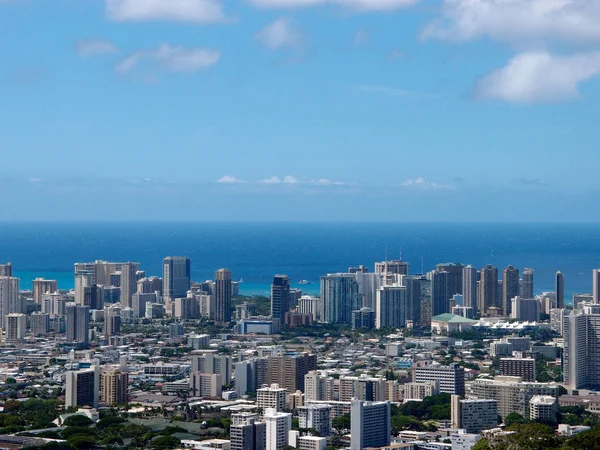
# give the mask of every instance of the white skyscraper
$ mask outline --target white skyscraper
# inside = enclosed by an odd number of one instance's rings
[[[398,285],[382,286],[377,291],[375,314],[375,324],[376,328],[404,328],[406,325],[406,321],[409,317],[409,305],[407,288]]]
[[[563,376],[565,387],[569,389],[575,389],[586,388],[595,390],[600,388],[600,355],[598,351],[600,347],[600,306],[593,304],[585,307],[583,312],[573,312],[564,318],[563,325],[564,348],[563,355]]]
[[[14,313],[23,313],[19,298],[19,279],[12,277],[0,277],[0,325],[5,326],[6,324],[6,315]]]
[[[292,423],[292,414],[280,412],[273,408],[267,408],[264,416],[264,420],[266,424],[266,450],[281,450],[289,443],[288,438]]]
[[[462,293],[463,297],[463,306],[473,308],[473,312],[477,310],[477,269],[470,265],[463,268],[463,289]]]
[[[25,337],[26,331],[26,315],[22,314],[10,314],[6,316],[6,342],[17,342],[21,340]]]
[[[91,368],[77,371],[70,371],[65,373],[66,377],[66,385],[65,406],[69,407],[86,406],[97,407],[99,402],[100,385],[99,378],[99,371],[97,365]]]

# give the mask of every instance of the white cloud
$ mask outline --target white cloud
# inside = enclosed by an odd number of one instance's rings
[[[259,183],[264,184],[296,184],[300,182],[294,177],[289,175],[287,176],[286,176],[282,179],[276,176],[273,176],[269,178],[265,179],[259,181]]]
[[[375,11],[386,12],[398,10],[398,9],[416,4],[420,0],[246,0],[257,6],[267,8],[296,8],[329,5],[333,5],[348,8],[357,11]]]
[[[446,185],[429,182],[427,182],[423,177],[419,177],[415,179],[411,179],[404,181],[400,186],[413,189],[434,190],[455,190],[455,187],[450,185]]]
[[[41,178],[37,178],[31,177],[33,178],[29,178],[29,182],[32,183],[39,183],[43,181]]]
[[[284,48],[296,47],[300,45],[302,39],[301,34],[291,19],[282,17],[269,24],[259,32],[255,36],[258,41],[268,49],[273,50]]]
[[[317,180],[312,180],[311,179],[310,184],[321,186],[352,186],[355,184],[340,181],[336,181],[328,179],[315,179]]]
[[[517,55],[504,67],[491,72],[480,80],[475,87],[475,97],[482,99],[493,99],[516,103],[552,102],[570,100],[579,96],[578,84],[600,75],[600,52],[581,53],[570,56],[558,56],[545,52],[532,52]]]
[[[600,42],[600,1],[596,0],[444,0],[441,16],[433,21],[424,29],[423,36],[448,40],[463,41],[486,37],[501,41],[522,45],[528,41],[536,43],[540,40],[582,42]]]
[[[225,16],[221,0],[105,0],[106,12],[109,18],[115,21],[155,21],[159,20],[188,22],[199,23],[205,23],[224,22]]]
[[[195,72],[206,69],[216,64],[220,58],[220,52],[216,50],[203,48],[196,48],[186,49],[182,47],[174,47],[164,44],[153,50],[140,50],[133,53],[119,63],[116,67],[116,71],[120,73],[129,73],[137,66],[140,61],[145,60],[151,61],[165,70],[176,72]]]
[[[226,184],[230,184],[247,183],[243,180],[237,178],[233,176],[225,175],[217,180],[217,183]]]
[[[76,46],[76,51],[79,56],[84,57],[90,57],[100,55],[113,54],[119,52],[115,45],[108,41],[99,39],[97,40],[83,40],[78,42]]]

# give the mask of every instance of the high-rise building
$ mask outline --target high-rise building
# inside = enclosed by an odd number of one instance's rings
[[[36,278],[33,282],[33,299],[36,304],[41,304],[43,294],[52,293],[57,291],[57,280],[46,280],[42,278]]]
[[[44,336],[49,332],[50,328],[50,316],[48,313],[38,312],[33,312],[30,317],[30,323],[31,333],[35,336]]]
[[[478,272],[476,268],[470,265],[463,268],[463,289],[462,293],[463,297],[463,303],[465,307],[473,308],[473,309],[476,314],[478,304],[477,300]]]
[[[362,306],[358,290],[358,284],[353,274],[331,274],[321,277],[321,296],[322,306],[321,320],[328,323],[341,323],[350,324],[352,317],[352,311],[360,309]]]
[[[100,398],[101,402],[108,406],[124,404],[128,402],[128,381],[129,383],[128,373],[118,368],[114,368],[109,370],[102,372],[101,379],[101,387]]]
[[[237,362],[235,365],[235,385],[236,393],[239,398],[249,393],[255,393],[257,388],[256,381],[256,364],[254,359]]]
[[[288,353],[281,356],[270,356],[268,359],[268,384],[277,384],[282,388],[286,389],[290,394],[299,390],[304,391],[304,376],[312,370],[316,370],[317,360],[316,355],[295,353]]]
[[[429,273],[429,277],[431,281],[432,311],[432,316],[435,316],[449,312],[450,304],[450,299],[453,294],[450,294],[449,286],[450,282],[450,273],[448,272],[435,270]]]
[[[193,372],[190,376],[190,395],[193,397],[201,397],[220,398],[222,394],[222,390],[223,382],[221,374],[212,374],[197,372]]]
[[[375,328],[376,324],[376,318],[375,313],[372,309],[367,307],[364,307],[359,310],[352,311],[352,322],[351,324],[353,329],[365,329],[369,330]]]
[[[540,302],[536,299],[527,299],[516,296],[511,301],[511,318],[523,321],[540,321]]]
[[[564,275],[559,270],[556,274],[555,286],[556,294],[556,302],[557,308],[561,309],[565,307],[564,297],[565,293]]]
[[[257,407],[264,411],[269,408],[273,408],[277,411],[285,411],[286,395],[286,390],[275,383],[269,387],[262,387],[257,390]]]
[[[416,382],[406,383],[403,385],[403,389],[404,393],[403,397],[405,401],[421,401],[428,397],[440,394],[439,393],[439,381],[430,381],[419,383]]]
[[[387,389],[386,381],[384,378],[370,377],[364,374],[360,376],[344,376],[339,378],[339,391],[338,395],[339,401],[350,402],[353,398],[365,401],[383,401],[386,399]]]
[[[7,264],[0,264],[0,277],[12,277],[12,263],[8,262]]]
[[[318,371],[311,371],[305,375],[305,383],[304,387],[305,399],[305,403],[314,400],[333,400],[334,380],[333,378],[323,374]]]
[[[223,384],[229,384],[232,379],[232,366],[231,357],[226,355],[219,355],[211,353],[205,353],[201,355],[193,355],[192,360],[192,372],[199,372],[207,374],[220,374],[222,377]]]
[[[379,448],[390,444],[391,440],[391,407],[390,402],[364,402],[353,398],[351,405],[351,450],[362,450],[368,447]]]
[[[104,309],[104,336],[106,341],[110,341],[110,338],[113,336],[119,335],[121,331],[121,309],[117,307],[109,307]]]
[[[463,273],[464,265],[459,263],[454,263],[445,263],[437,264],[435,270],[438,272],[447,272],[447,289],[450,299],[454,294],[463,294],[463,283],[464,285]]]
[[[513,266],[510,265],[503,270],[502,281],[502,313],[509,317],[512,309],[512,299],[520,294],[520,279],[519,270]]]
[[[163,283],[164,297],[172,302],[175,298],[186,297],[191,285],[191,268],[190,259],[186,257],[168,257],[163,260]]]
[[[507,376],[520,377],[523,381],[532,382],[536,381],[536,360],[533,358],[512,358],[500,358],[499,363],[499,374],[503,376]]]
[[[377,291],[376,303],[375,324],[376,328],[402,328],[406,327],[406,322],[409,317],[409,301],[407,288],[399,285],[390,285],[381,287]]]
[[[158,297],[156,293],[142,293],[138,292],[132,295],[132,308],[134,311],[134,315],[139,318],[144,318],[146,311],[146,303],[158,303],[159,301]]]
[[[247,413],[232,414],[232,424],[230,428],[230,432],[231,450],[266,450],[266,423],[260,422],[257,414]]]
[[[19,341],[25,338],[26,330],[26,315],[13,313],[6,316],[6,341],[14,343]]]
[[[230,323],[232,311],[231,303],[232,299],[232,274],[230,270],[226,269],[218,269],[215,275],[215,320],[219,323]]]
[[[139,263],[132,263],[128,262],[121,265],[121,279],[120,283],[121,295],[120,302],[122,307],[131,307],[132,303],[132,296],[137,290],[137,278],[136,274],[139,269]]]
[[[409,271],[409,263],[401,260],[391,260],[393,261],[375,262],[375,274],[387,274],[404,275],[408,275]]]
[[[280,412],[273,408],[267,408],[264,416],[264,420],[266,424],[266,450],[283,450],[289,443],[288,439],[292,424],[292,414]]]
[[[77,371],[70,371],[65,373],[66,377],[66,386],[65,407],[71,407],[88,406],[96,408],[99,402],[99,373],[97,365],[91,368]]]
[[[592,290],[593,298],[593,303],[599,304],[600,302],[600,269],[594,269],[593,272],[593,292]]]
[[[85,263],[75,263],[75,274],[84,273],[90,274],[92,277],[91,284],[106,285],[111,285],[110,280],[110,275],[117,272],[121,272],[123,269],[123,265],[128,264],[133,265],[133,279],[137,282],[137,273],[140,269],[140,263],[128,263],[112,262],[97,260],[97,261]]]
[[[493,379],[487,379],[479,378],[467,383],[467,392],[469,398],[491,399],[498,401],[498,415],[505,419],[507,415],[513,412],[521,415],[524,417],[529,417],[529,402],[532,397],[536,395],[548,395],[558,398],[559,387],[557,384],[525,382],[519,377],[510,377],[498,376]]]
[[[541,396],[533,396],[530,401],[530,420],[547,423],[556,423],[558,411],[558,404],[557,399],[553,396]]]
[[[493,428],[498,425],[498,400],[484,399],[462,399],[457,395],[452,395],[451,402],[451,428],[464,429],[469,433],[480,433],[481,431]]]
[[[498,270],[490,264],[480,270],[479,293],[479,302],[478,309],[481,315],[488,314],[489,308],[498,307]]]
[[[525,268],[523,272],[522,279],[522,297],[528,299],[534,298],[534,270],[530,268]]]
[[[565,387],[570,390],[583,388],[595,390],[600,389],[600,308],[594,304],[585,307],[583,311],[575,311],[565,317],[563,324],[564,349],[563,354],[563,378]]]
[[[383,282],[383,277],[381,274],[364,272],[359,271],[354,273],[358,286],[358,292],[362,299],[362,306],[365,307],[371,308],[375,311],[376,293],[381,286]]]
[[[21,303],[19,297],[19,278],[11,277],[0,277],[0,325],[5,327],[6,323],[6,316],[10,314],[23,312]]]
[[[330,436],[332,427],[332,408],[330,405],[320,404],[312,404],[298,408],[299,424],[299,429],[312,429],[316,430],[317,434],[322,437]]]
[[[290,309],[290,281],[288,275],[275,275],[271,287],[271,314],[272,318],[278,320],[280,326],[284,324],[285,315]]]
[[[77,342],[84,345],[89,342],[89,314],[90,308],[87,306],[82,306],[71,303],[66,305],[66,320],[65,324],[66,330],[66,336],[67,342]]]
[[[440,386],[440,392],[458,395],[464,395],[465,391],[465,379],[464,368],[454,363],[448,366],[436,365],[432,365],[415,368],[413,377],[415,382],[438,381]]]

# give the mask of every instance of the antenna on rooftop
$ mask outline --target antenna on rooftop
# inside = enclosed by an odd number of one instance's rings
[[[402,261],[403,257],[403,250],[401,246],[400,248],[400,261]]]

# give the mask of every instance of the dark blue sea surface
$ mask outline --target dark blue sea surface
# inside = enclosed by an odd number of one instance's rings
[[[511,264],[521,269],[528,267],[535,268],[535,293],[554,289],[554,275],[557,270],[564,272],[567,298],[575,292],[591,292],[592,269],[600,266],[600,226],[592,224],[411,224],[395,223],[52,223],[30,222],[26,223],[0,223],[0,262],[12,261],[16,275],[22,278],[22,288],[29,288],[34,277],[58,279],[60,288],[67,289],[73,287],[73,263],[99,259],[119,261],[139,261],[148,275],[161,275],[161,262],[165,256],[178,255],[191,257],[193,280],[211,279],[216,269],[226,267],[232,270],[234,279],[244,278],[240,289],[245,293],[266,293],[273,274],[280,273],[289,275],[293,283],[306,279],[313,284],[301,287],[308,292],[318,292],[319,277],[327,273],[346,271],[348,267],[363,264],[373,269],[374,262],[386,258],[397,259],[402,248],[403,259],[411,263],[411,273],[421,273],[421,257],[426,271],[433,269],[437,262],[460,262],[481,267],[489,263],[501,268]]]

